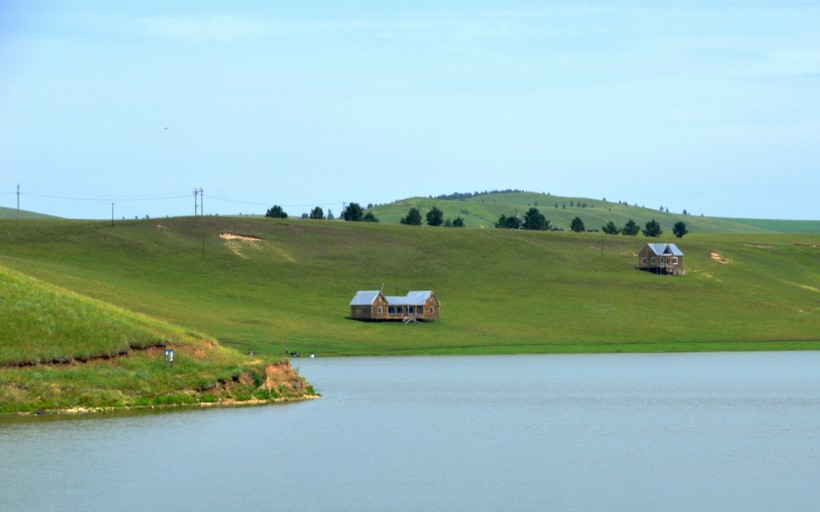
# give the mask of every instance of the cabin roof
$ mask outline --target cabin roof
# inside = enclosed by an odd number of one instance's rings
[[[419,306],[423,306],[433,293],[432,291],[411,291],[405,296],[388,296],[386,299],[389,305],[397,305],[402,306],[406,305]]]
[[[367,291],[357,291],[350,303],[350,306],[359,306],[372,305],[381,292],[378,290],[371,290]]]
[[[673,243],[648,243],[647,245],[650,249],[655,255],[664,255],[683,256],[683,252]]]
[[[384,297],[389,305],[406,306],[423,306],[434,293],[429,291],[411,291],[405,296],[390,296]],[[365,306],[372,305],[381,293],[379,290],[371,290],[367,291],[357,291],[350,303],[350,306]]]

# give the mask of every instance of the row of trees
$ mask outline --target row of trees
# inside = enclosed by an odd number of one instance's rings
[[[632,236],[637,235],[641,228],[631,219],[620,229],[610,220],[605,226],[602,226],[602,232],[609,234],[617,234],[621,233],[625,235]],[[652,237],[658,237],[664,232],[658,222],[653,219],[647,223],[642,231],[645,236]],[[676,237],[681,238],[689,232],[684,222],[679,221],[674,224],[672,232]]]
[[[508,216],[501,214],[495,228],[537,230],[550,230],[550,222],[538,209],[533,207],[528,210],[521,219],[516,215]],[[630,219],[622,228],[617,227],[612,220],[600,229],[606,234],[617,234],[622,233],[629,236],[636,236],[641,230],[634,220]],[[664,232],[657,220],[653,219],[646,223],[643,234],[649,237],[658,237]],[[576,216],[570,223],[570,230],[574,232],[585,232],[586,228],[581,218]],[[684,222],[680,221],[673,226],[673,234],[679,238],[683,237],[688,231]]]
[[[511,229],[540,230],[550,230],[550,222],[537,208],[531,207],[520,220],[516,215],[511,216],[501,215],[498,221],[495,225],[496,228]],[[570,230],[574,232],[583,232],[587,230],[581,218],[576,216],[570,223]],[[552,228],[556,230],[559,228]]]
[[[373,213],[364,209],[357,203],[350,203],[342,210],[341,217],[343,220],[350,221],[379,222]],[[326,217],[323,210],[320,206],[315,206],[307,216],[303,214],[303,218],[316,219],[324,219],[333,220],[335,217],[330,209]],[[288,214],[283,209],[280,205],[275,205],[266,211],[265,216],[273,218],[287,218]]]
[[[458,217],[453,220],[449,219],[444,220],[444,212],[435,206],[426,214],[426,222],[429,226],[438,227],[436,226],[453,227],[464,227],[464,218]],[[399,220],[402,225],[422,225],[422,218],[420,210],[416,207],[412,207],[406,216]]]
[[[517,215],[507,216],[502,214],[494,227],[505,229],[550,230],[550,222],[537,208],[532,207],[520,219]],[[629,236],[636,236],[641,230],[646,237],[658,237],[664,233],[660,225],[654,218],[646,224],[642,231],[634,220],[629,219],[623,227],[617,227],[612,220],[600,228],[606,234],[623,234]],[[380,222],[373,213],[364,209],[357,203],[349,203],[342,211],[341,218],[346,221]],[[464,227],[464,218],[458,217],[453,220],[444,219],[444,211],[434,206],[426,215],[426,221],[429,226]],[[422,216],[420,210],[413,206],[406,216],[399,220],[402,225],[422,225]],[[279,218],[287,218],[287,214],[280,205],[275,205],[266,212],[266,217]],[[673,225],[673,234],[680,239],[688,232],[685,222],[679,221]],[[574,232],[585,232],[586,228],[581,218],[576,216],[570,223],[570,230]],[[324,211],[318,205],[309,214],[310,219],[325,219]],[[329,210],[327,218],[332,219],[332,214]]]

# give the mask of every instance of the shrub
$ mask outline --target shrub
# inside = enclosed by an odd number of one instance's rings
[[[284,211],[282,207],[278,205],[274,205],[274,206],[267,210],[265,216],[273,218],[287,218],[288,214]]]

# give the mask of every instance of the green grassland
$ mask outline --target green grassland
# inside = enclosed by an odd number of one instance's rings
[[[22,220],[31,219],[38,219],[57,218],[52,216],[47,215],[23,210],[17,211],[17,209],[8,208],[4,207],[0,207],[0,219],[18,219]]]
[[[737,219],[720,218],[661,211],[657,209],[608,201],[577,197],[565,197],[529,192],[504,192],[483,194],[463,199],[410,198],[383,205],[376,205],[370,209],[382,223],[398,224],[413,206],[420,209],[423,218],[434,205],[443,211],[445,218],[454,219],[461,216],[467,227],[493,227],[501,215],[522,215],[531,207],[538,208],[550,222],[550,226],[568,230],[573,217],[580,217],[588,229],[599,229],[609,221],[621,228],[630,218],[642,227],[653,218],[660,223],[662,229],[670,234],[675,223],[679,221],[685,222],[690,232],[707,233],[820,233],[820,221]]]
[[[267,401],[300,397],[311,392],[303,381],[293,374],[272,386],[264,384],[269,373],[281,374],[289,368],[279,368],[272,373],[262,361],[220,346],[205,335],[185,329],[68,291],[0,266],[0,414],[54,410],[94,410],[124,407],[146,407],[244,401]],[[175,350],[174,367],[165,364],[165,346]]]
[[[586,233],[434,228],[378,223],[239,217],[193,217],[119,222],[113,227],[104,221],[31,220],[26,222],[0,221],[0,265],[87,297],[217,339],[225,346],[268,355],[282,354],[286,349],[322,355],[392,354],[446,354],[820,349],[820,238],[815,234],[755,232],[724,234],[694,232],[680,240],[665,236],[660,239]],[[383,288],[386,294],[403,294],[409,290],[433,289],[442,302],[440,322],[425,324],[366,323],[349,320],[349,301],[357,290]],[[636,270],[637,253],[647,241],[675,241],[685,254],[686,276],[659,276]],[[224,239],[219,233],[247,234],[260,240]]]

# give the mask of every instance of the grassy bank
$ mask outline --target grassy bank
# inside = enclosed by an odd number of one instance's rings
[[[637,251],[650,239],[589,233],[526,232],[489,229],[452,229],[322,221],[249,218],[200,217],[119,222],[59,221],[0,222],[0,264],[90,297],[218,339],[223,345],[260,354],[281,355],[285,349],[321,355],[740,350],[820,349],[820,240],[814,234],[691,234],[676,242],[685,254],[687,274],[681,277],[658,276],[634,270]],[[369,324],[347,320],[349,301],[356,290],[382,288],[389,295],[415,289],[433,289],[442,301],[441,322],[421,325]],[[255,238],[221,238],[221,233],[248,235]]]
[[[292,372],[286,362],[266,362],[220,346],[208,336],[76,294],[0,266],[0,413],[92,410],[128,407],[145,407],[291,399],[312,393],[304,381]],[[165,363],[165,346],[175,349],[174,367]]]

